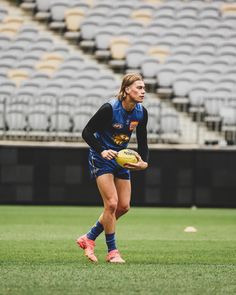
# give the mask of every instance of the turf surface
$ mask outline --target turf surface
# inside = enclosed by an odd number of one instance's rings
[[[72,207],[0,206],[0,294],[34,295],[43,294],[163,294],[236,294],[236,210],[218,209],[179,209],[133,208],[127,215],[120,219],[117,228],[117,243],[123,257],[128,262],[124,265],[112,265],[105,262],[106,249],[103,235],[98,238],[96,252],[99,261],[96,265],[87,261],[81,249],[75,245],[75,240],[78,235],[84,234],[97,218],[102,208]],[[187,226],[194,226],[199,230],[195,233],[186,233],[182,230]]]

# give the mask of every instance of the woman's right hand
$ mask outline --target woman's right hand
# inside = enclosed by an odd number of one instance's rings
[[[111,160],[117,156],[118,154],[118,152],[110,149],[109,150],[105,150],[101,152],[101,155],[104,159]]]

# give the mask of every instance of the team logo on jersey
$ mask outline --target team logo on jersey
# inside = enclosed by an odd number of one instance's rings
[[[120,123],[114,123],[112,126],[117,129],[122,129],[123,127],[124,126]]]
[[[129,141],[129,137],[125,134],[115,134],[113,137],[114,142],[118,145],[122,145],[122,144],[127,142]]]
[[[139,122],[137,121],[131,121],[129,126],[129,130],[132,131],[136,128]]]

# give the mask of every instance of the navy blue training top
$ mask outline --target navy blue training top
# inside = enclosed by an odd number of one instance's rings
[[[133,131],[136,129],[136,133],[138,146],[138,152],[143,160],[147,162],[148,160],[147,132],[146,128],[148,117],[147,110],[139,103],[137,103],[134,109],[129,112],[124,109],[121,101],[115,98],[107,103],[103,104],[99,110],[94,114],[85,127],[82,133],[83,138],[93,150],[100,154],[103,150],[110,149],[118,151],[127,147]]]

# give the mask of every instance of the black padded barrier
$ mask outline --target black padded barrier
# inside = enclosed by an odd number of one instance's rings
[[[236,150],[218,149],[192,149],[159,148],[150,150],[149,167],[145,172],[132,172],[132,205],[143,206],[165,206],[186,207],[195,205],[201,207],[236,207]],[[0,204],[36,204],[91,205],[103,205],[94,181],[90,179],[89,175],[87,158],[88,154],[88,148],[68,147],[10,146],[0,146]]]

